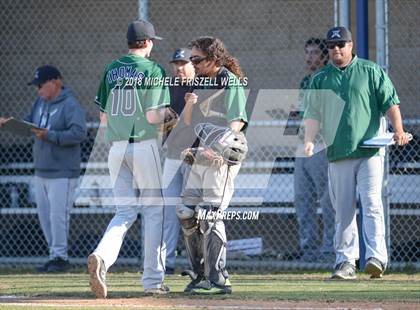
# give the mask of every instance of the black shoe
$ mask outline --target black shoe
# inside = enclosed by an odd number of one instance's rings
[[[48,272],[54,273],[57,272],[66,272],[70,270],[72,266],[71,265],[68,260],[65,260],[59,257],[57,257],[53,259],[48,266],[47,271]]]
[[[196,285],[197,286],[193,289],[192,289],[191,293],[195,295],[217,295],[232,294],[232,287],[230,282],[227,278],[226,281],[224,285],[219,285],[214,283],[207,280],[205,280]]]
[[[190,270],[186,270],[181,273],[182,276],[188,276],[191,278],[191,282],[188,284],[184,290],[184,292],[188,293],[192,292],[193,289],[198,288],[197,285],[204,280],[204,276],[202,275],[198,275],[192,271]]]
[[[175,274],[175,268],[167,267],[166,266],[165,274],[167,275],[171,275]]]
[[[48,260],[46,263],[41,266],[38,266],[36,269],[36,271],[41,273],[48,272],[48,269],[49,265],[54,261],[52,260]]]

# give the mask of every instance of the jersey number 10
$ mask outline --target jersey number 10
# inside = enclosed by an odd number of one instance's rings
[[[137,107],[139,102],[136,89],[130,88],[126,88],[116,88],[112,89],[110,94],[111,98],[111,115],[116,116],[120,115],[125,116],[131,116],[135,114]]]

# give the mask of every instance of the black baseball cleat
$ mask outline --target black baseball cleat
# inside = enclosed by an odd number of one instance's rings
[[[41,266],[38,266],[36,269],[36,271],[41,273],[46,272],[48,272],[48,268],[49,266],[53,261],[54,260],[49,260]]]
[[[63,259],[59,257],[55,257],[49,265],[47,271],[48,272],[54,273],[65,272],[69,271],[71,268],[72,267],[68,260]]]
[[[226,279],[225,285],[219,285],[209,281],[210,280],[205,280],[196,285],[197,286],[190,291],[194,295],[218,295],[231,294],[232,292],[232,287],[230,282],[229,279]]]
[[[191,278],[191,282],[188,284],[184,290],[185,293],[191,293],[194,288],[198,288],[198,286],[197,286],[200,282],[204,281],[204,276],[202,275],[198,275],[194,272],[190,270],[185,270],[180,274],[183,276],[188,276]]]
[[[37,268],[38,273],[39,272],[56,273],[65,272],[69,271],[72,267],[68,260],[66,260],[60,257],[55,257],[54,259],[50,260],[43,265]]]
[[[166,267],[165,272],[166,275],[171,275],[175,274],[175,268],[170,267]]]

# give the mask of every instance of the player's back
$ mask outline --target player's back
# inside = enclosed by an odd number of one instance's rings
[[[161,66],[154,62],[141,56],[133,54],[128,54],[114,61],[107,66],[104,73],[98,93],[96,101],[101,106],[101,110],[108,114],[107,140],[112,141],[125,140],[132,138],[139,140],[151,139],[156,137],[156,127],[148,122],[146,116],[146,111],[169,105],[169,96],[167,88],[163,84],[165,76],[165,72]]]

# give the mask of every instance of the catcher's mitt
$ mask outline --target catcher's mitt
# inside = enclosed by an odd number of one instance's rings
[[[214,151],[214,153],[219,154],[224,161],[229,165],[235,165],[241,163],[245,158],[248,151],[246,136],[241,132],[236,132],[227,127],[216,126],[210,123],[199,123],[194,128],[195,133],[200,140],[202,146],[203,146]]]
[[[164,113],[164,120],[160,127],[160,132],[162,136],[167,137],[171,131],[176,125],[178,121],[178,114],[170,107],[166,107]]]
[[[186,164],[192,165],[195,163],[202,165],[220,167],[224,163],[224,159],[219,154],[208,148],[199,147],[197,148],[188,148],[184,150],[181,154],[181,158]]]

